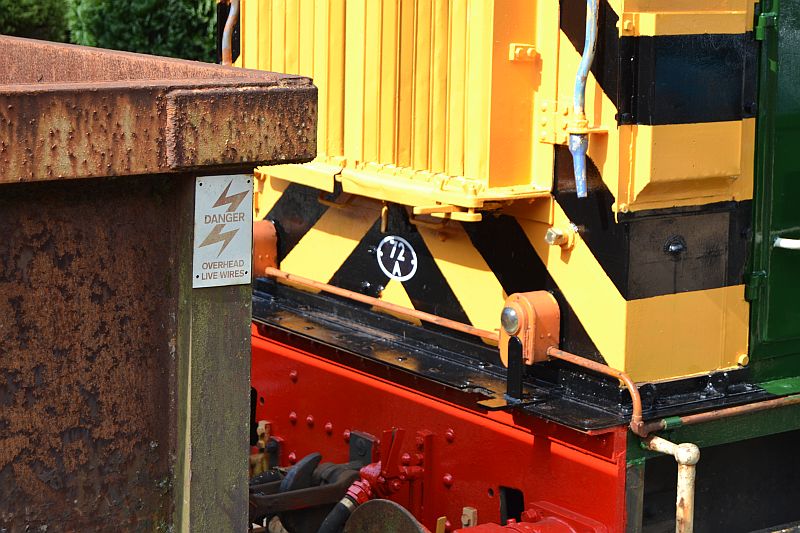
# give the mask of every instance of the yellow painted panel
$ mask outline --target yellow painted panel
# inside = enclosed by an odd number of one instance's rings
[[[399,25],[399,6],[397,0],[383,0],[383,16],[380,22],[382,27],[380,49],[380,76],[379,85],[380,99],[379,130],[379,151],[378,158],[381,163],[394,163],[396,159],[395,133],[397,128],[397,73],[399,57],[397,48]]]
[[[718,13],[696,12],[660,13],[635,13],[631,15],[634,25],[634,30],[630,33],[622,31],[623,35],[643,36],[666,35],[688,35],[701,33],[722,34],[737,34],[746,32],[748,24],[746,18],[747,12],[743,10],[739,12],[726,12]]]
[[[298,73],[302,75],[314,77],[314,57],[315,43],[318,33],[316,28],[315,5],[315,0],[299,0],[299,7],[297,15],[295,34],[298,44]],[[326,3],[320,2],[321,7]]]
[[[347,58],[345,62],[345,76],[344,81],[345,91],[344,112],[347,119],[347,126],[344,131],[344,146],[348,159],[358,162],[364,161],[364,129],[365,77],[365,36],[366,4],[370,0],[351,0],[346,3],[346,14],[345,47]]]
[[[429,154],[429,163],[428,167],[433,173],[445,172],[446,146],[447,100],[448,51],[449,45],[448,27],[449,17],[449,0],[433,0],[433,5],[431,29],[431,65],[430,69],[431,87],[430,93]]]
[[[362,155],[364,161],[377,161],[378,155],[380,108],[380,95],[381,87],[380,83],[381,55],[382,3],[378,1],[365,0],[364,13],[365,26],[363,30],[364,48],[363,126]],[[371,53],[366,53],[367,49]]]
[[[628,347],[627,370],[638,381],[662,380],[703,373],[736,366],[737,356],[742,353],[746,353],[748,329],[747,316],[749,307],[744,298],[743,286],[734,286],[657,296],[628,302]]]
[[[508,0],[495,5],[493,32],[491,102],[489,186],[496,187],[531,183],[532,179],[531,172],[531,155],[534,117],[533,92],[541,83],[541,57],[531,61],[508,61],[509,43],[533,43],[535,36],[535,10],[531,9],[531,2],[527,0]]]
[[[491,331],[499,328],[499,319],[505,300],[505,294],[496,276],[473,245],[466,232],[460,224],[450,224],[440,230],[423,227],[417,227],[439,268],[456,296],[470,321],[475,327]]]
[[[345,35],[346,23],[345,4],[344,0],[333,0],[328,5],[327,61],[326,80],[327,97],[320,96],[320,100],[328,110],[322,109],[327,115],[328,124],[327,133],[327,156],[344,156],[344,124],[345,110],[344,97],[345,85],[344,81],[345,73]]]
[[[312,69],[309,73],[318,89],[318,103],[317,148],[319,157],[326,157],[330,152],[329,142],[330,136],[329,130],[333,129],[336,120],[331,120],[331,115],[339,111],[336,106],[331,105],[329,89],[330,85],[329,73],[330,65],[330,50],[328,45],[331,21],[330,2],[319,2],[315,5],[314,16],[313,49],[308,53],[312,53],[311,64]],[[306,40],[306,33],[301,31],[301,38]],[[301,19],[301,24],[305,24],[305,19]],[[304,63],[304,69],[308,65]]]
[[[296,245],[281,263],[280,268],[294,274],[327,283],[379,217],[379,212],[375,207],[361,204],[352,204],[346,208],[328,208],[319,220]]]
[[[390,280],[384,289],[381,293],[380,298],[388,302],[410,309],[415,309],[411,301],[409,296],[402,283],[396,280]],[[421,320],[409,317],[400,313],[396,313],[377,307],[373,307],[373,311],[382,312],[421,326]]]
[[[288,0],[285,5],[284,34],[284,70],[288,73],[299,73],[300,36],[299,17],[299,0]],[[313,35],[313,26],[310,33]],[[313,23],[313,18],[308,23]]]
[[[447,124],[446,137],[446,167],[445,172],[450,175],[461,176],[464,172],[464,163],[465,115],[467,111],[465,106],[466,69],[467,7],[466,2],[453,2],[449,10],[448,80]]]
[[[734,34],[743,33],[752,29],[753,0],[708,0],[701,2],[686,0],[624,0],[624,12],[621,17],[620,35],[634,36],[706,34]],[[620,14],[619,5],[614,8]]]
[[[635,156],[631,187],[633,202],[640,204],[641,208],[648,207],[654,202],[662,203],[669,200],[692,199],[694,204],[717,200],[732,199],[735,195],[740,199],[751,197],[753,178],[752,158],[753,118],[741,121],[650,126],[635,126]]]
[[[558,65],[560,56],[560,44],[566,37],[561,34],[559,27],[559,14],[549,6],[547,2],[536,2],[536,30],[534,43],[542,61],[539,86],[534,94],[534,112],[538,115],[533,123],[532,150],[532,179],[534,186],[546,190],[552,190],[554,145],[540,141],[541,137],[547,135],[548,124],[542,124],[540,113],[548,112],[557,100],[559,79],[558,72],[551,64]],[[543,62],[549,57],[548,63]]]
[[[274,206],[288,186],[290,182],[265,176],[264,179],[258,179],[254,180],[254,195],[253,210],[254,220],[262,220]]]
[[[464,177],[475,179],[487,179],[489,168],[488,154],[489,150],[490,114],[489,100],[491,93],[492,28],[494,15],[493,2],[482,0],[467,0],[467,41],[466,45],[467,55],[466,70],[465,118]]]
[[[734,359],[737,363],[739,355],[748,353],[749,347],[750,306],[745,297],[745,285],[740,285],[727,288],[726,293],[725,340],[723,366],[731,364]]]
[[[415,39],[414,31],[415,25],[415,0],[399,0],[400,7],[399,11],[398,52],[398,75],[397,100],[396,165],[402,167],[410,167],[412,160],[412,130],[414,126],[413,116],[414,82],[414,61]]]
[[[413,123],[411,143],[411,167],[415,169],[427,169],[429,162],[429,139],[431,78],[431,44],[432,8],[430,1],[420,1],[416,3],[414,26],[414,62],[412,74],[413,78],[412,90],[413,98],[412,119]]]
[[[278,72],[286,72],[286,4],[287,0],[276,0],[272,0],[271,5],[271,49],[271,69]],[[295,0],[288,0],[291,3]]]

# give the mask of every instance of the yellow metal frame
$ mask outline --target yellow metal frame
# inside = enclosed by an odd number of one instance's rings
[[[558,2],[514,0],[242,0],[242,53],[237,65],[312,76],[319,90],[318,158],[312,163],[257,169],[256,217],[266,214],[290,181],[332,193],[338,181],[343,191],[360,197],[345,209],[329,209],[283,261],[282,269],[326,283],[379,217],[383,201],[409,206],[409,212],[468,222],[480,220],[482,210],[501,210],[516,217],[538,254],[608,363],[640,381],[664,380],[733,367],[747,351],[748,311],[742,285],[625,301],[579,235],[570,247],[549,246],[543,239],[548,227],[570,228],[570,222],[551,197],[555,145],[566,144],[574,80],[581,54],[559,29]],[[590,128],[589,155],[614,198],[617,212],[750,199],[753,187],[754,119],[727,122],[655,126],[616,125],[616,110],[590,73],[586,93],[586,113]],[[752,29],[753,0],[611,0],[623,36],[741,33]],[[496,277],[471,244],[459,223],[419,227],[420,233],[472,323],[481,329],[495,329],[505,295]],[[409,298],[400,282],[390,282],[381,297],[406,306]]]

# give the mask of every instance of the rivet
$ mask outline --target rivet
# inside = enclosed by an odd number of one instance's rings
[[[447,473],[443,476],[442,480],[445,487],[449,488],[452,486],[453,482],[453,477],[451,474]]]
[[[314,418],[312,415],[308,415],[306,418],[306,422],[309,427],[313,427],[314,423]]]
[[[298,374],[297,370],[291,370],[289,374],[290,379],[291,381],[296,383],[298,379]]]
[[[297,456],[296,456],[295,452],[291,452],[288,456],[288,460],[290,464],[295,464],[297,460]]]
[[[295,424],[297,420],[297,413],[293,411],[289,413],[289,420],[291,424]]]
[[[332,434],[333,429],[333,425],[331,422],[327,422],[324,426],[324,429],[327,434]]]
[[[350,439],[350,435],[351,433],[349,429],[346,429],[343,433],[344,442],[349,443]]]
[[[447,442],[451,443],[453,442],[455,438],[455,434],[453,429],[447,429],[445,433],[445,438]]]

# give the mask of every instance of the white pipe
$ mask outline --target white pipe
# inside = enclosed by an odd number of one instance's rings
[[[793,239],[777,237],[774,241],[773,247],[778,248],[793,250],[800,250],[800,239]]]
[[[647,449],[668,455],[673,456],[678,464],[678,472],[676,506],[676,533],[692,533],[694,522],[694,502],[696,471],[696,466],[700,458],[700,451],[698,446],[692,443],[676,444],[657,436],[652,436],[642,440]]]

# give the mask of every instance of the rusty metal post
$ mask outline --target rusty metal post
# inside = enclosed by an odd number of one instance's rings
[[[11,60],[0,63],[0,224],[4,229],[0,245],[0,506],[0,530],[128,531],[246,531],[247,499],[250,333],[250,285],[193,289],[195,177],[249,172],[256,165],[310,160],[315,154],[316,90],[308,79],[177,60],[4,37],[0,37],[0,46]]]

